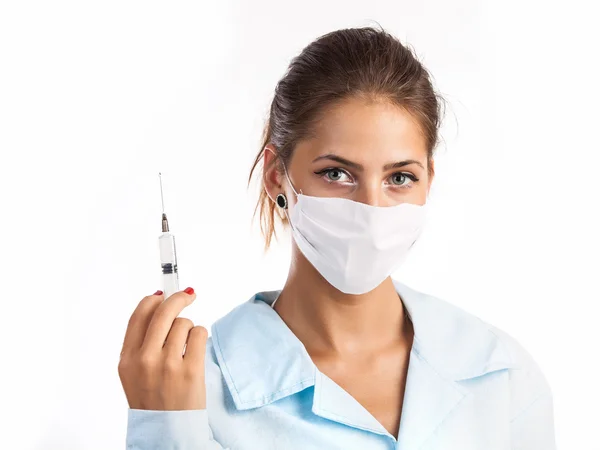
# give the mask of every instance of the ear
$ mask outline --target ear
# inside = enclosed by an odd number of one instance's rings
[[[435,175],[434,162],[433,158],[432,157],[430,162],[431,164],[431,176],[428,177],[428,184],[427,191],[427,195],[429,195],[429,193],[434,176]]]
[[[277,151],[273,144],[269,143],[264,149],[263,160],[263,166],[264,170],[263,175],[263,181],[265,188],[265,190],[270,199],[274,202],[276,197],[282,190],[281,175],[277,169],[278,164],[277,157]]]

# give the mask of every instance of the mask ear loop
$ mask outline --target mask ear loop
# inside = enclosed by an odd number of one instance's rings
[[[285,174],[288,181],[290,185],[290,186],[294,192],[297,196],[299,195],[295,189],[289,177],[286,166],[287,165],[283,164]],[[302,189],[300,189],[300,193],[302,194]]]

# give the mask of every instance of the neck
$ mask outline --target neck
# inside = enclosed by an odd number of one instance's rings
[[[342,293],[327,282],[306,259],[294,244],[291,264],[286,283],[273,307],[291,330],[302,342],[311,355],[332,355],[339,356],[367,354],[393,346],[404,345],[411,340],[412,327],[405,318],[403,305],[391,279],[387,278],[375,289],[365,294],[355,295]]]

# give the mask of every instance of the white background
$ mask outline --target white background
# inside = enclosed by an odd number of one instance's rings
[[[582,10],[576,2],[377,1],[293,2],[7,1],[0,5],[0,127],[2,220],[1,400],[0,448],[80,450],[124,448],[127,405],[116,370],[127,320],[140,299],[160,288],[157,239],[160,232],[159,170],[163,173],[166,208],[177,243],[181,287],[194,286],[199,298],[181,314],[206,327],[257,292],[282,287],[288,268],[290,237],[284,234],[265,257],[257,221],[250,225],[258,190],[245,186],[275,86],[293,56],[319,36],[335,29],[379,24],[413,46],[449,103],[430,201],[434,207],[428,227],[396,278],[414,287],[446,299],[512,334],[535,357],[554,391],[556,432],[559,449],[598,448],[599,359],[598,292],[599,171],[597,36],[591,36],[594,12]]]

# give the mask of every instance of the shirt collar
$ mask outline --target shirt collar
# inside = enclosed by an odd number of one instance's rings
[[[324,389],[330,381],[325,375],[319,372],[303,345],[271,306],[281,290],[259,292],[218,320],[211,327],[214,351],[237,410],[242,410],[262,406],[316,384],[315,390]],[[392,280],[413,323],[414,337],[412,353],[419,355],[409,364],[426,364],[433,375],[450,383],[479,376],[492,371],[513,367],[519,367],[503,344],[486,323],[475,316],[444,300],[418,291],[396,280]],[[454,401],[459,402],[466,391],[453,387],[453,392],[461,394]],[[371,421],[370,425],[376,427],[377,423]],[[320,407],[314,403],[313,410]],[[367,415],[363,415],[363,419],[369,420]],[[337,394],[345,395],[338,389]]]

